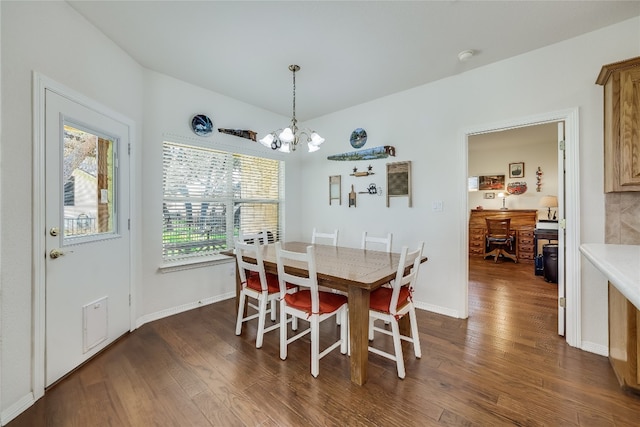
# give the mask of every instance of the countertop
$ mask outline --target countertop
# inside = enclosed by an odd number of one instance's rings
[[[585,257],[600,271],[604,274],[607,278],[636,308],[640,309],[640,245],[628,245],[608,244],[588,243],[580,245],[580,250]]]

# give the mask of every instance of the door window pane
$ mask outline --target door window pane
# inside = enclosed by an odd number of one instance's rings
[[[74,124],[65,121],[64,126],[63,151],[63,187],[61,192],[64,209],[64,240],[114,233],[116,229],[115,218],[115,184],[114,180],[115,172],[115,143],[114,139],[103,136]]]

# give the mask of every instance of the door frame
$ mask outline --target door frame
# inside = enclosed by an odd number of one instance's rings
[[[46,224],[45,215],[45,91],[49,90],[72,101],[122,123],[128,127],[128,136],[130,147],[134,145],[135,125],[133,120],[58,82],[34,71],[32,80],[33,148],[33,230],[32,234],[33,296],[32,316],[33,322],[32,392],[34,401],[43,396],[45,389],[45,374],[46,354],[45,350],[46,328],[45,304],[46,290],[46,279],[45,256],[46,252],[45,237]],[[134,279],[137,275],[137,255],[134,250],[136,239],[135,227],[130,229],[129,243],[131,259],[129,277],[131,301],[129,309],[129,331],[135,330],[135,283]],[[136,213],[132,189],[136,188],[132,171],[136,163],[134,155],[136,151],[129,148],[130,153],[129,166],[129,222],[135,224]]]
[[[579,247],[580,243],[580,181],[579,158],[579,108],[575,108],[508,120],[501,122],[482,125],[464,130],[461,143],[462,147],[464,174],[461,178],[461,186],[464,190],[464,198],[461,202],[462,211],[460,216],[463,222],[461,225],[464,253],[467,254],[469,245],[468,218],[469,213],[468,198],[468,158],[469,136],[529,126],[563,121],[565,125],[565,169],[564,173],[565,191],[564,219],[566,219],[565,238],[565,284],[566,308],[565,340],[571,346],[581,348],[581,322],[580,257]],[[461,257],[462,263],[461,268],[465,275],[465,283],[463,297],[463,318],[467,318],[469,310],[469,261],[467,256]],[[559,170],[559,186],[562,181],[560,175],[563,172]]]

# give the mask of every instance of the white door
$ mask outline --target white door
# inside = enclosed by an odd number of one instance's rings
[[[565,333],[565,272],[565,256],[566,252],[565,237],[565,184],[566,180],[565,161],[565,152],[564,145],[565,139],[564,122],[557,122],[558,136],[558,208],[558,261],[558,272],[557,276],[558,284],[558,334],[564,337]]]
[[[45,386],[49,386],[130,329],[130,256],[129,233],[129,126],[47,89],[45,93],[45,205],[46,233],[45,346]]]

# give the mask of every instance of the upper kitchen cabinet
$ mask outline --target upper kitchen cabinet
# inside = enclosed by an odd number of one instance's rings
[[[606,192],[640,191],[640,57],[639,57],[603,66],[596,82],[604,87],[604,188]]]

